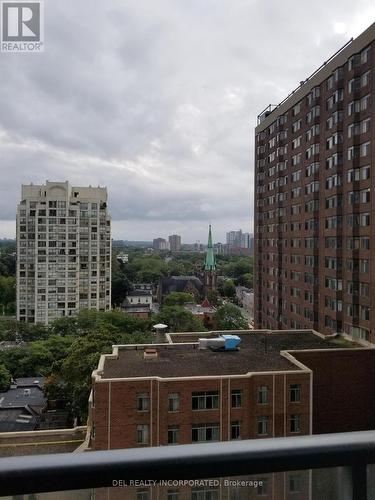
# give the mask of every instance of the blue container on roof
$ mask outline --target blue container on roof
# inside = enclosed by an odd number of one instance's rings
[[[221,336],[225,341],[224,349],[227,350],[236,350],[241,341],[241,339],[240,337],[236,335],[231,335],[227,334],[225,335],[221,335]]]

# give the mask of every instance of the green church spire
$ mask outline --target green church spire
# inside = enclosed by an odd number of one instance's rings
[[[205,270],[207,271],[212,270],[216,270],[216,265],[214,253],[212,240],[211,225],[209,227],[209,232],[207,250],[205,261]]]

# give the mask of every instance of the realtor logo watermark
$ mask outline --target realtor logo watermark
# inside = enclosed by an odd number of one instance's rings
[[[17,1],[10,0],[1,2],[1,52],[11,52],[15,53],[24,52],[44,52],[44,5],[43,1],[39,1],[25,0],[21,2]]]

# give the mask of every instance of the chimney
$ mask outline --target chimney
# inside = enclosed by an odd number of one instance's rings
[[[158,357],[158,353],[156,348],[152,347],[148,347],[144,349],[144,353],[143,358],[146,359],[153,359]]]

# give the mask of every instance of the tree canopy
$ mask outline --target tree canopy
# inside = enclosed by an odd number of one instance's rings
[[[31,376],[42,376],[47,377],[46,393],[50,396],[58,396],[66,401],[71,411],[73,416],[78,416],[83,422],[87,414],[88,397],[91,387],[91,373],[96,368],[101,354],[111,352],[113,344],[136,343],[152,342],[150,322],[129,316],[118,311],[104,312],[86,310],[80,312],[77,317],[63,318],[54,321],[49,327],[3,320],[3,335],[8,331],[10,336],[23,340],[24,344],[15,347],[0,351],[0,364],[13,378]],[[4,324],[8,326],[7,330]]]
[[[164,254],[147,254],[141,249],[122,248],[118,247],[113,254],[112,277],[112,305],[119,306],[125,298],[127,293],[135,283],[150,283],[156,286],[162,277],[195,275],[203,271],[204,254],[195,252],[181,252],[169,255],[172,260],[166,261]],[[216,256],[217,266],[217,275],[231,278],[234,285],[241,285],[252,288],[253,276],[253,258],[234,255],[219,255]],[[128,253],[129,261],[125,263],[118,262],[116,258],[116,253],[124,251]]]
[[[185,332],[204,331],[206,330],[203,324],[200,319],[193,315],[190,311],[186,310],[183,306],[176,305],[172,306],[165,306],[161,309],[160,313],[156,316],[155,321],[159,323],[163,323],[169,326],[169,331],[174,332]]]
[[[247,329],[248,325],[246,319],[242,315],[241,311],[238,307],[233,304],[225,304],[217,309],[214,318],[217,323],[217,328],[220,330],[238,330]]]
[[[5,314],[7,315],[15,313],[16,301],[16,279],[12,276],[0,276],[0,314]]]
[[[0,391],[4,391],[8,389],[10,385],[11,380],[11,376],[4,364],[0,363]]]
[[[183,305],[187,303],[195,303],[195,299],[194,295],[190,293],[180,292],[173,292],[169,294],[164,298],[164,305],[166,306]]]

